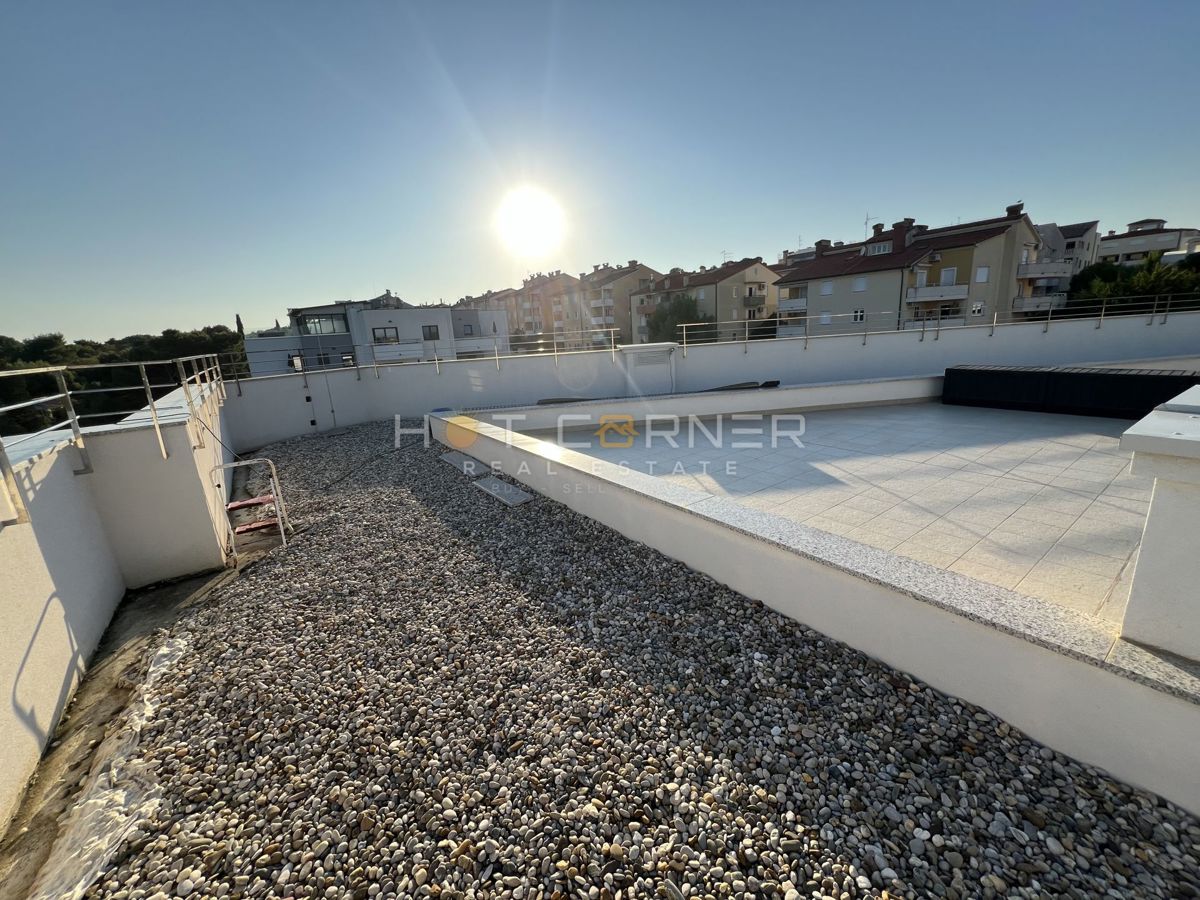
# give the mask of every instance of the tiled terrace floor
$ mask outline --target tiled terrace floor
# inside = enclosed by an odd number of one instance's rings
[[[632,449],[591,449],[590,454],[646,472],[654,462],[652,474],[881,548],[1118,623],[1122,615],[1150,496],[1151,480],[1128,474],[1129,454],[1118,451],[1118,438],[1129,423],[1117,420],[923,404],[813,412],[807,415],[803,449],[785,441],[773,449],[716,449],[701,435],[696,449],[673,449],[657,440],[647,450],[643,434]]]

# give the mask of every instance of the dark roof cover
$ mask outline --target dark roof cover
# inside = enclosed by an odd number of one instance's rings
[[[1098,220],[1085,222],[1062,226],[1059,229],[1064,238],[1072,239],[1081,237],[1094,227],[1098,225]]]

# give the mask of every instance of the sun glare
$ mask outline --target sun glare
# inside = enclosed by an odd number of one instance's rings
[[[552,196],[540,188],[526,185],[510,190],[503,199],[495,214],[494,225],[500,238],[511,253],[521,259],[532,260],[547,256],[559,248],[565,233],[566,223],[562,208]]]

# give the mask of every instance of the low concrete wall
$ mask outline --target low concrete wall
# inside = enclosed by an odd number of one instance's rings
[[[944,692],[982,706],[1050,746],[1160,794],[1194,812],[1200,811],[1200,783],[1194,775],[1195,748],[1200,745],[1200,706],[1088,662],[939,607],[893,587],[848,572],[720,524],[676,502],[667,502],[596,472],[616,467],[523,435],[514,436],[482,421],[467,453],[545,495],[685,564],[823,633],[917,677]],[[447,421],[437,416],[430,420],[434,438],[446,444]],[[632,472],[628,482],[649,478]]]
[[[8,690],[9,702],[0,706],[0,829],[7,823],[125,590],[223,566],[227,524],[224,489],[213,485],[210,473],[226,452],[214,435],[222,435],[221,408],[214,393],[198,406],[196,417],[164,421],[161,432],[170,457],[163,459],[153,430],[148,424],[118,425],[85,431],[84,439],[93,472],[75,475],[82,466],[80,453],[72,443],[60,444],[14,466],[15,483],[28,511],[29,523],[0,525],[0,592],[6,624],[0,630],[0,681]]]
[[[941,375],[947,367],[959,364],[1056,365],[1144,360],[1194,354],[1200,345],[1200,311],[1159,316],[1111,317],[1097,327],[1097,320],[1053,321],[1048,329],[1040,322],[948,329],[940,333],[911,331],[856,335],[769,340],[688,347],[686,358],[679,346],[669,352],[674,392],[703,391],[735,383],[778,380],[786,386]],[[227,419],[235,450],[253,449],[278,440],[397,415],[419,417],[437,408],[472,409],[528,406],[550,398],[600,399],[640,396],[622,352],[597,351],[490,359],[354,368],[250,379],[228,384]]]
[[[5,627],[0,628],[0,683],[6,688],[6,702],[0,704],[0,828],[8,821],[96,646],[125,590],[120,566],[94,500],[92,476],[72,474],[82,464],[74,446],[64,446],[41,455],[16,468],[17,484],[29,513],[29,524],[0,526],[0,559],[4,563],[0,584]]]

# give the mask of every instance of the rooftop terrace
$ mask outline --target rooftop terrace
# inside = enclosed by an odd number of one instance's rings
[[[807,412],[801,448],[790,441],[760,448],[713,447],[703,436],[695,446],[672,447],[667,439],[642,432],[633,448],[593,446],[586,453],[702,492],[1035,597],[1044,599],[1119,624],[1129,589],[1128,579],[1149,503],[1152,479],[1129,474],[1130,453],[1117,447],[1126,421],[922,403]],[[569,443],[579,435],[566,432]]]
[[[1186,813],[1032,741],[996,716],[955,699],[793,621],[545,497],[512,510],[487,497],[418,442],[392,451],[390,422],[268,447],[284,476],[298,533],[288,550],[271,553],[174,628],[173,637],[186,648],[168,679],[146,693],[154,710],[135,753],[156,765],[161,801],[106,864],[86,897],[201,896],[785,897],[1181,895],[1198,889],[1200,825]]]

